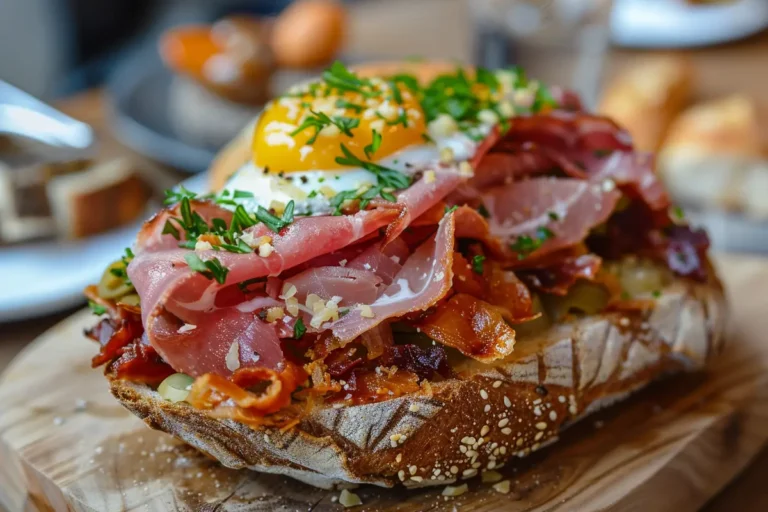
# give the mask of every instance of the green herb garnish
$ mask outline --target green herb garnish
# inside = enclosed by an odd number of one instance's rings
[[[220,284],[224,284],[229,270],[221,264],[217,257],[206,261],[201,260],[195,253],[189,253],[184,255],[184,258],[190,269],[199,273],[210,280],[215,280]]]
[[[290,135],[295,137],[297,134],[301,133],[307,129],[314,129],[314,134],[307,140],[306,144],[311,145],[315,142],[321,131],[327,126],[334,125],[344,134],[350,137],[353,137],[351,130],[359,125],[360,119],[356,118],[341,116],[335,116],[331,117],[322,112],[316,112],[310,109],[310,113],[296,130],[292,131]]]
[[[98,304],[91,300],[88,300],[88,305],[91,310],[95,315],[100,315],[98,316],[105,314],[107,311],[106,307],[102,306],[103,305]]]
[[[483,275],[484,266],[483,264],[486,259],[486,257],[482,255],[475,255],[472,259],[472,269],[475,273]]]
[[[301,339],[306,332],[306,328],[301,317],[298,317],[294,325],[294,339]]]
[[[359,113],[367,108],[364,105],[356,104],[344,99],[338,99],[334,105],[338,108],[342,108],[352,110],[357,113]]]
[[[380,148],[382,141],[382,135],[374,129],[372,131],[372,141],[370,145],[365,146],[364,150],[366,157],[370,160],[375,152]]]
[[[260,205],[256,213],[256,218],[267,226],[271,230],[276,233],[279,233],[282,229],[291,224],[294,220],[294,202],[292,199],[286,206],[281,218],[277,217],[261,206]]]
[[[527,235],[520,235],[510,246],[510,248],[517,253],[518,259],[522,260],[541,247],[543,243],[555,236],[553,232],[548,227],[539,227],[533,236]]]
[[[330,68],[323,73],[322,78],[329,87],[329,91],[335,89],[341,92],[349,91],[358,93],[368,98],[373,97],[380,96],[381,92],[374,89],[373,85],[370,80],[361,78],[349,70],[340,62],[336,60]]]
[[[361,167],[377,176],[378,184],[383,188],[404,189],[410,186],[412,181],[410,177],[394,169],[388,168],[372,162],[363,160],[354,155],[344,144],[340,145],[344,157],[336,157],[335,161],[340,165],[346,166]]]
[[[184,199],[188,199],[187,200],[196,198],[198,195],[194,192],[187,190],[183,185],[179,185],[178,189],[171,189],[163,191],[165,195],[164,204],[169,205],[180,202]]]

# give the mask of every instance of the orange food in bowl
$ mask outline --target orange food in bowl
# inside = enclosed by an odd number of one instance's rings
[[[176,72],[187,76],[224,97],[237,102],[256,104],[265,102],[269,94],[268,83],[274,68],[273,58],[266,42],[266,32],[258,20],[241,17],[223,19],[211,26],[193,25],[174,28],[165,33],[160,42],[160,54],[167,66]]]
[[[283,67],[304,68],[320,66],[331,61],[341,48],[346,30],[346,13],[343,6],[336,0],[300,0],[289,6],[277,19],[272,30],[271,46],[279,66]]]

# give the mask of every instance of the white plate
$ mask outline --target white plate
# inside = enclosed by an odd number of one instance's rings
[[[41,242],[0,249],[0,322],[9,321],[41,316],[65,309],[84,302],[82,291],[87,285],[97,282],[107,265],[121,256],[125,247],[132,246],[142,221],[128,226],[82,240],[69,242]],[[207,174],[201,174],[183,182],[184,186],[191,190],[201,192],[206,190]]]
[[[613,40],[616,44],[632,47],[650,48],[691,47],[717,44],[742,38],[756,33],[768,27],[768,0],[744,0],[718,5],[691,5],[682,0],[616,0],[612,14],[611,27]]]

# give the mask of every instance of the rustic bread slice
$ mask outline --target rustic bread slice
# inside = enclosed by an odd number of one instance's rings
[[[284,432],[269,428],[254,429],[230,420],[217,420],[185,403],[169,403],[147,386],[113,379],[111,389],[121,403],[153,428],[166,431],[231,467],[282,474],[325,488],[350,482],[392,486],[400,481],[408,487],[445,484],[497,467],[512,457],[524,456],[556,440],[561,429],[667,374],[699,369],[722,349],[726,302],[718,284],[703,285],[678,280],[666,288],[652,311],[631,318],[618,313],[596,315],[557,325],[535,338],[519,340],[513,355],[493,366],[474,362],[462,369],[462,377],[435,384],[427,391],[378,403],[338,408],[328,406],[316,409],[297,426]]]

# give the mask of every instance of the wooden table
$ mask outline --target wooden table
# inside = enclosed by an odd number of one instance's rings
[[[417,3],[406,0],[389,0],[385,2],[364,2],[354,7],[348,45],[358,54],[383,58],[408,56],[417,54],[433,58],[469,59],[471,36],[468,27],[465,2],[461,0],[423,0]],[[737,92],[748,93],[768,106],[768,31],[747,40],[723,46],[687,52],[695,65],[699,84],[698,94],[702,99]],[[745,473],[738,478],[705,508],[708,512],[739,510],[743,512],[768,510],[768,494],[764,490],[764,482],[768,475],[768,449],[766,449]],[[102,139],[102,150],[106,155],[128,151],[113,140],[109,132],[104,97],[101,91],[90,91],[58,103],[58,107],[76,117],[92,124]],[[75,310],[70,310],[56,315],[17,323],[0,324],[0,372],[25,345]],[[617,50],[611,55],[610,70],[615,72],[639,56],[641,52]],[[166,169],[172,178],[183,176]]]

